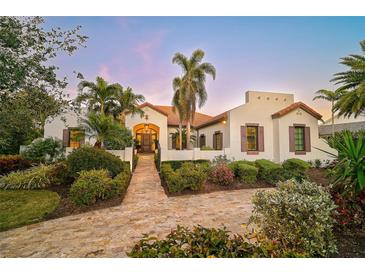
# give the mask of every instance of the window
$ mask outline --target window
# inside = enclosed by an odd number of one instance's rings
[[[294,137],[295,147],[295,151],[305,151],[305,132],[304,127],[295,127],[294,130]]]
[[[77,128],[73,128],[75,129],[69,129],[70,138],[69,139],[69,147],[74,148],[79,148],[84,142],[84,137],[85,139],[84,133],[83,131]]]
[[[258,127],[256,126],[247,126],[246,134],[247,142],[247,151],[258,151]]]
[[[223,148],[223,133],[219,132],[215,132],[213,136],[213,148],[216,150],[222,150]]]
[[[206,146],[206,140],[205,135],[201,134],[203,135],[200,135],[199,143],[200,147],[201,148]]]

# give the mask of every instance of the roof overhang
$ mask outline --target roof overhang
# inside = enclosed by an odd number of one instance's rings
[[[307,105],[302,102],[296,102],[281,110],[273,114],[272,113],[272,118],[279,118],[286,115],[295,110],[299,108],[305,111],[309,114],[318,119],[319,120],[321,120],[322,116],[322,115],[317,112],[313,109],[311,108]]]

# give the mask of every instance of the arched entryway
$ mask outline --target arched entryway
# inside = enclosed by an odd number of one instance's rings
[[[145,153],[149,153],[154,152],[156,148],[157,150],[156,143],[159,139],[159,127],[153,124],[149,123],[145,123],[143,124],[139,124],[135,126],[134,126],[133,130],[134,134],[134,137],[136,141],[136,147],[138,151],[138,152]]]

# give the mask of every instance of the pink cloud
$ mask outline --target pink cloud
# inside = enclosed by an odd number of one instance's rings
[[[111,76],[109,68],[106,64],[101,64],[99,67],[98,76],[100,76],[106,80],[109,81],[111,80]]]

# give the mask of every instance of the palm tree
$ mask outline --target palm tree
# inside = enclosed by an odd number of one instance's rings
[[[332,130],[332,135],[333,137],[335,132],[334,127],[334,115],[335,111],[334,109],[334,105],[339,96],[340,92],[339,90],[334,91],[323,89],[321,89],[316,92],[318,95],[313,98],[313,100],[317,100],[320,99],[325,100],[331,102],[331,112]]]
[[[186,105],[185,107],[186,100],[182,101],[181,99],[182,99],[180,95],[180,89],[181,83],[182,81],[180,77],[175,77],[173,81],[173,88],[175,93],[174,94],[172,101],[173,110],[174,112],[178,111],[179,121],[179,139],[178,137],[179,143],[179,149],[181,150],[183,149],[182,142],[182,123],[186,120],[185,115]]]
[[[342,58],[340,63],[348,67],[350,69],[348,71],[337,73],[333,76],[336,76],[331,80],[340,86],[339,90],[342,91],[341,95],[335,105],[334,109],[339,112],[339,115],[344,115],[345,117],[349,117],[353,114],[356,119],[357,116],[365,113],[365,40],[360,42],[360,44],[362,51],[362,55],[354,54]]]
[[[203,106],[207,99],[207,94],[205,85],[206,79],[206,75],[211,75],[214,81],[216,76],[216,72],[215,68],[212,64],[208,63],[202,63],[205,54],[203,50],[198,49],[193,52],[192,56],[188,58],[184,55],[180,53],[176,53],[173,58],[172,62],[177,64],[181,67],[183,71],[183,75],[179,84],[179,103],[183,104],[184,110],[186,123],[187,133],[187,140],[190,140],[191,132],[190,125],[194,118],[196,109],[196,105],[198,101],[199,108]],[[191,144],[192,143],[188,142],[187,147],[189,149],[191,149]]]
[[[96,83],[91,82],[87,81],[81,81],[78,85],[78,89],[80,93],[76,98],[76,102],[80,104],[86,102],[88,106],[88,111],[97,111],[103,114],[107,113],[105,106],[109,104],[108,103],[112,101],[114,94],[122,88],[120,84],[115,83],[110,85],[101,77],[96,77]],[[83,92],[85,88],[87,92]]]
[[[107,105],[108,110],[115,118],[120,119],[123,124],[125,120],[126,113],[130,112],[132,115],[139,114],[142,118],[144,111],[137,106],[145,101],[144,95],[134,94],[132,88],[128,87],[124,90],[122,86],[121,88],[116,90],[113,96],[113,100],[108,103]]]
[[[81,126],[85,131],[85,135],[91,138],[96,138],[95,147],[104,147],[104,142],[107,140],[118,141],[120,138],[120,133],[123,129],[121,125],[114,120],[112,116],[103,114],[104,113],[89,112],[86,119],[81,119]]]

